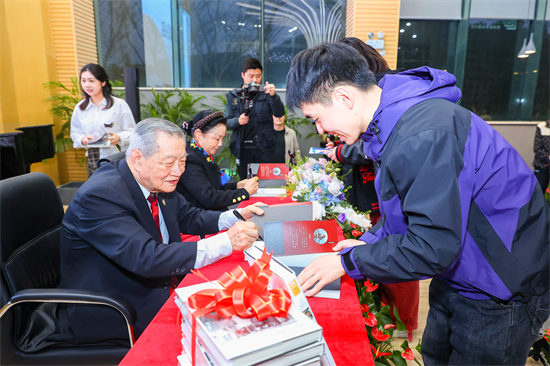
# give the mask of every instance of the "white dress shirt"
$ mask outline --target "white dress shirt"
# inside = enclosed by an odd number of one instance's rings
[[[108,109],[104,109],[108,101],[104,98],[98,107],[90,101],[85,110],[81,110],[80,107],[84,100],[78,103],[73,112],[71,120],[71,131],[70,136],[74,143],[72,147],[77,148],[87,147],[82,145],[81,139],[88,135],[99,137],[108,132],[116,133],[120,138],[119,146],[121,147],[128,145],[130,135],[136,125],[131,111],[127,103],[122,99],[113,96],[113,105]],[[114,145],[100,149],[100,159],[118,152]]]
[[[199,240],[197,243],[197,254],[194,268],[200,268],[215,262],[230,255],[233,251],[231,242],[227,233],[224,232],[206,239]],[[219,216],[218,227],[220,231],[228,229],[238,220],[230,209]],[[159,204],[159,222],[163,243],[168,245],[169,239],[169,234]],[[145,188],[136,180],[146,200],[151,193]],[[147,201],[148,205],[152,213],[150,201]]]

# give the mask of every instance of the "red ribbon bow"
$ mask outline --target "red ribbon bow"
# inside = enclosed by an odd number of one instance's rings
[[[229,273],[225,273],[216,280],[222,285],[223,289],[206,289],[191,295],[188,299],[188,306],[198,310],[193,313],[192,324],[192,365],[195,366],[196,330],[196,318],[214,311],[220,316],[227,317],[237,315],[243,318],[249,318],[254,316],[260,321],[264,320],[270,316],[287,317],[291,302],[291,295],[285,289],[276,289],[266,290],[273,273],[269,266],[272,254],[268,254],[265,248],[261,258],[254,262],[246,273],[239,265]],[[209,282],[207,278],[198,271],[190,271]]]

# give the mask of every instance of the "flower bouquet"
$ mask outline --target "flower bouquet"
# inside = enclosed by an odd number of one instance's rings
[[[364,213],[356,212],[346,199],[345,194],[347,190],[339,176],[341,171],[340,164],[323,158],[318,160],[306,157],[298,160],[297,164],[293,165],[288,175],[286,189],[295,201],[304,202],[312,202],[315,220],[336,220],[342,229],[345,239],[358,239],[371,227],[371,223]],[[420,366],[406,340],[399,346],[395,346],[390,343],[397,331],[406,331],[406,326],[400,319],[396,308],[393,306],[393,314],[390,313],[390,305],[383,303],[377,291],[378,285],[368,280],[356,281],[356,286],[375,364],[391,365],[389,361],[398,366],[406,365],[406,360],[415,360]],[[420,353],[420,341],[415,348]]]

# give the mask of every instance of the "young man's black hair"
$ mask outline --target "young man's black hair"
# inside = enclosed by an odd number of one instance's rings
[[[363,91],[367,91],[377,83],[373,74],[369,69],[365,59],[352,47],[342,43],[323,44],[301,51],[292,61],[287,78],[286,104],[291,111],[303,104],[320,104],[329,107],[332,103],[332,92],[335,86],[342,84],[351,85]]]

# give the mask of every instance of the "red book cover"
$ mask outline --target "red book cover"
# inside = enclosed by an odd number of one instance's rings
[[[333,253],[332,249],[338,242],[338,238],[337,223],[333,220],[328,221],[292,221],[282,222],[280,221],[264,223],[265,245],[269,251],[273,251],[273,255],[279,255],[283,256],[301,254],[324,253]]]
[[[259,166],[257,175],[258,179],[285,179],[286,175],[288,175],[289,169],[284,163],[260,163]]]

